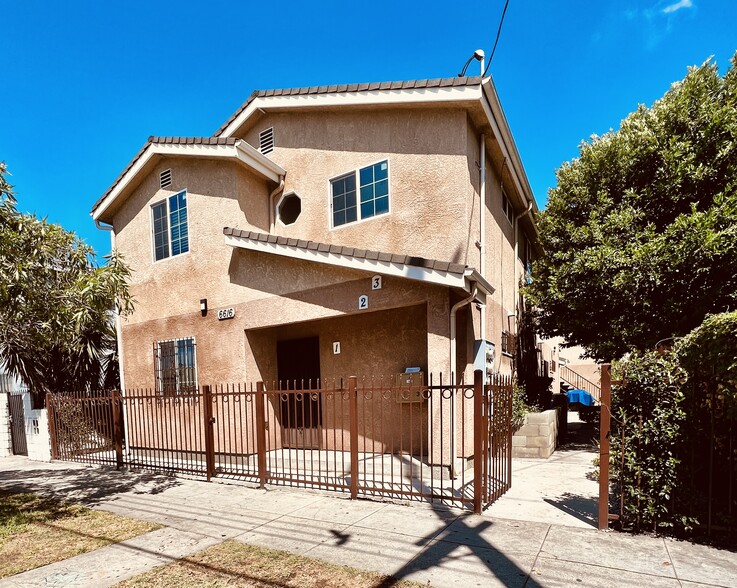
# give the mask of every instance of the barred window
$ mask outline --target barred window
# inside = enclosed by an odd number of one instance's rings
[[[510,355],[514,355],[515,349],[515,337],[513,333],[506,331],[502,331],[502,353]]]
[[[179,339],[162,341],[157,342],[155,346],[156,388],[158,393],[165,396],[171,396],[196,393],[197,389],[196,352],[194,338]]]

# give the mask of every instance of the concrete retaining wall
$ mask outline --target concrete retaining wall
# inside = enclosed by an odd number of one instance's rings
[[[11,445],[11,437],[8,393],[0,393],[0,457],[6,457],[10,456],[12,452]]]
[[[558,435],[557,412],[555,408],[540,413],[528,413],[525,417],[524,425],[514,434],[512,441],[512,456],[522,458],[542,458],[547,459],[556,449]]]

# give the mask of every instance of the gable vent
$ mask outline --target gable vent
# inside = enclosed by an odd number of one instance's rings
[[[260,153],[265,154],[272,152],[274,148],[274,131],[273,127],[272,127],[260,132],[259,137]]]
[[[170,186],[172,182],[172,176],[171,169],[168,169],[160,173],[160,188],[164,188]]]

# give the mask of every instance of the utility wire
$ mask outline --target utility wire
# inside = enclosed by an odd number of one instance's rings
[[[485,69],[482,75],[482,78],[486,76],[487,71],[488,71],[494,56],[500,36],[506,12],[509,4],[509,0],[506,0],[504,8],[501,17],[496,37],[493,48],[488,61]]]

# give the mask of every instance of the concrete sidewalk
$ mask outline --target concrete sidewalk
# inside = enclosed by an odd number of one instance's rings
[[[403,578],[436,587],[495,586],[543,587],[556,586],[674,586],[737,586],[737,557],[735,553],[662,538],[595,531],[582,508],[572,508],[577,526],[540,521],[503,518],[492,509],[479,516],[455,509],[417,503],[409,506],[360,500],[353,501],[306,490],[277,489],[261,490],[237,485],[201,482],[155,474],[134,474],[89,468],[63,463],[36,463],[18,457],[0,460],[0,490],[49,493],[123,515],[161,523],[165,528],[127,541],[0,581],[0,586],[107,586],[156,566],[187,555],[228,538]],[[538,517],[545,518],[532,504],[532,492],[515,508]],[[560,467],[569,468],[584,455],[559,455]],[[515,468],[532,468],[537,478],[545,463],[515,462]],[[514,513],[514,496],[508,499],[505,514]],[[567,513],[552,501],[554,510]]]

